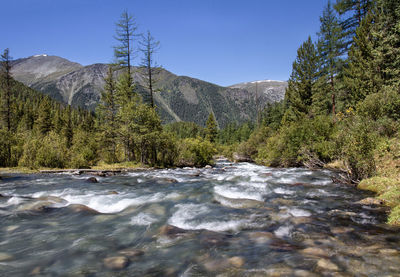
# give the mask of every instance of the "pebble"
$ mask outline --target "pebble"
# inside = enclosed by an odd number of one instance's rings
[[[330,256],[328,252],[320,248],[314,247],[308,247],[310,248],[306,248],[300,251],[302,254],[307,255],[315,256],[326,257]]]
[[[236,257],[232,257],[228,259],[229,263],[235,267],[239,268],[243,266],[245,262],[243,258],[238,256],[234,256]]]
[[[318,268],[323,270],[338,271],[339,269],[339,267],[337,265],[326,259],[320,259],[319,261],[318,259],[317,266]]]
[[[118,256],[114,257],[105,258],[103,261],[103,262],[106,268],[116,270],[118,270],[126,268],[129,264],[129,260],[127,257],[123,256]]]

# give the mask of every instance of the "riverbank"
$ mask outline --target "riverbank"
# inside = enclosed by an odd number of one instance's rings
[[[376,176],[361,181],[357,187],[360,189],[372,191],[376,193],[376,198],[384,202],[382,203],[392,209],[388,217],[388,224],[400,226],[400,140],[395,138],[387,141],[381,144],[376,151],[375,157],[377,172]]]

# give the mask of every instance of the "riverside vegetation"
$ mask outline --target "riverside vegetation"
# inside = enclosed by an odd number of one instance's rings
[[[140,164],[155,166],[202,166],[212,163],[212,156],[219,153],[232,158],[234,152],[263,165],[287,167],[302,166],[335,168],[341,172],[341,181],[354,184],[360,188],[376,191],[383,202],[393,208],[388,221],[393,224],[400,224],[399,146],[400,92],[400,3],[395,0],[365,0],[353,1],[339,0],[333,5],[329,2],[320,18],[321,26],[315,43],[310,37],[298,48],[284,101],[266,106],[260,114],[256,123],[249,123],[239,126],[234,123],[219,131],[212,111],[205,128],[185,121],[163,126],[152,101],[143,100],[135,91],[135,84],[131,76],[132,39],[137,31],[133,19],[125,11],[117,25],[117,37],[120,43],[115,49],[116,65],[110,67],[100,105],[94,114],[58,103],[32,90],[13,80],[10,74],[11,61],[7,49],[2,56],[1,86],[2,100],[2,122],[0,141],[0,167],[22,166],[30,168],[47,167],[88,167],[100,164],[105,166],[119,162],[128,167]],[[144,77],[148,82],[149,99],[153,99],[157,70],[152,55],[159,45],[149,33],[142,40],[143,67],[147,69]]]

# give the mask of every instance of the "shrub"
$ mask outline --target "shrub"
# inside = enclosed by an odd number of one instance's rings
[[[178,148],[178,152],[179,154],[177,158],[177,166],[204,166],[212,163],[212,159],[214,154],[216,154],[216,150],[210,142],[200,138],[188,138],[179,141]]]

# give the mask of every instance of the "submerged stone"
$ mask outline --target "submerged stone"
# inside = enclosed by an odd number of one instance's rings
[[[117,257],[113,257],[105,258],[103,261],[104,266],[109,269],[116,270],[120,270],[126,268],[129,264],[129,260],[127,257],[123,256],[115,256]]]
[[[144,251],[143,251],[139,249],[131,249],[127,248],[129,249],[125,249],[118,252],[121,255],[128,257],[128,258],[132,258],[144,255]]]
[[[339,270],[339,267],[337,265],[330,261],[326,259],[319,259],[317,263],[317,267],[322,270],[337,271]]]
[[[3,252],[0,252],[0,262],[4,262],[9,261],[14,259],[15,258],[11,255]]]
[[[86,179],[86,182],[89,183],[98,183],[98,180],[94,177],[88,177],[90,178]]]

